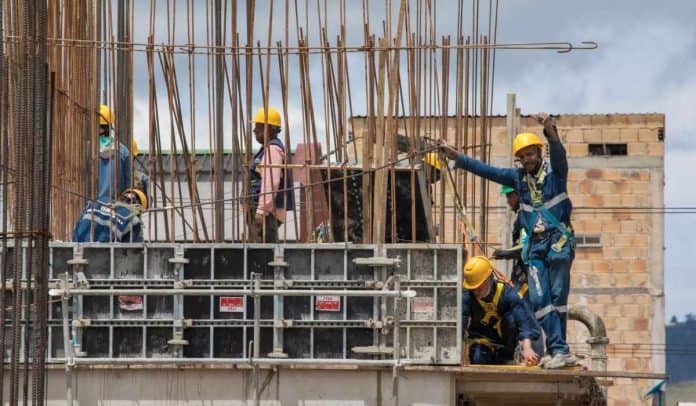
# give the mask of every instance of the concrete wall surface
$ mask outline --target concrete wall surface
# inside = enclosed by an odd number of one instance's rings
[[[93,405],[125,406],[176,405],[236,406],[253,405],[253,374],[251,370],[226,369],[163,369],[79,369],[75,371],[76,380],[74,388],[76,406]],[[393,405],[391,373],[375,371],[307,370],[280,369],[276,370],[262,369],[261,374],[261,385],[267,385],[262,395],[262,405],[333,406],[369,406],[381,404]],[[444,373],[405,372],[400,374],[399,405],[437,406],[454,404],[455,385],[451,375]],[[49,370],[48,375],[47,405],[66,405],[65,371],[61,370]],[[381,373],[382,392],[377,390]]]

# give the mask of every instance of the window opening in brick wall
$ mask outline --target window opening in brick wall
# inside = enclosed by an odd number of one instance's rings
[[[588,144],[588,152],[590,156],[613,155],[627,155],[627,144],[623,143],[615,143],[611,144]]]
[[[576,234],[575,237],[576,243],[576,247],[581,248],[597,248],[602,247],[601,239],[601,235],[597,234]]]

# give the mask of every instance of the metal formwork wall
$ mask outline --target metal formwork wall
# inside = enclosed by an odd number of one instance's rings
[[[51,279],[54,284],[64,283],[66,272],[70,286],[85,289],[130,289],[129,295],[71,295],[69,316],[73,353],[87,360],[174,358],[202,360],[223,359],[248,361],[253,352],[251,346],[255,316],[254,296],[215,294],[222,289],[253,289],[253,274],[260,274],[260,289],[364,291],[366,296],[317,295],[307,296],[259,296],[260,356],[304,360],[384,360],[393,358],[394,329],[399,328],[399,356],[404,363],[459,364],[461,348],[461,298],[459,294],[463,256],[461,246],[412,244],[382,245],[306,244],[300,245],[204,244],[87,244],[57,243],[51,246]],[[65,361],[61,302],[51,303],[49,352],[51,361]],[[387,288],[394,279],[397,274],[401,289],[415,291],[416,296],[395,301],[391,298],[369,296],[371,292]],[[176,294],[176,289],[210,290],[206,294],[186,295]],[[148,289],[172,289],[172,295],[148,295]],[[390,266],[377,266],[370,261],[399,258]]]

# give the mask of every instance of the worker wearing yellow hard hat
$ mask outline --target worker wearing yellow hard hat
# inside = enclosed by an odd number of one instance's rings
[[[120,242],[129,243],[142,242],[143,238],[141,214],[148,204],[146,195],[142,190],[131,188],[123,192],[119,200],[107,204],[97,201],[90,201],[80,217],[73,232],[73,242]]]
[[[98,176],[98,190],[95,199],[104,203],[117,200],[126,188],[130,187],[132,182],[131,171],[131,156],[133,145],[130,149],[121,143],[118,147],[112,132],[115,121],[115,117],[108,105],[100,105],[98,112],[99,124],[99,153]]]
[[[493,273],[494,267],[490,260],[483,256],[474,256],[467,261],[463,270],[463,284],[462,311],[465,333],[469,343],[469,361],[473,364],[503,364],[513,361],[515,348],[519,346],[520,362],[529,366],[536,365],[539,360],[537,352],[533,349],[532,342],[541,336],[540,329],[529,307],[518,295],[515,289],[495,279]]]
[[[294,203],[292,172],[283,168],[286,158],[286,149],[279,137],[282,125],[281,114],[277,109],[270,107],[260,107],[254,115],[252,120],[254,137],[261,147],[254,156],[249,166],[249,196],[247,210],[247,222],[250,239],[255,242],[276,242],[278,238],[277,232],[279,225],[285,222],[287,209],[293,207]]]
[[[522,258],[529,271],[529,300],[545,333],[547,353],[542,359],[544,367],[557,368],[576,364],[577,360],[571,353],[566,340],[567,306],[570,283],[570,270],[574,256],[574,236],[571,225],[572,204],[567,193],[568,164],[565,150],[560,140],[553,120],[546,112],[534,116],[543,127],[543,131],[548,143],[550,161],[544,159],[542,139],[532,132],[522,132],[515,137],[512,147],[512,153],[519,162],[521,167],[507,168],[497,168],[461,153],[446,144],[441,144],[441,152],[450,159],[455,160],[455,167],[466,170],[484,178],[515,189],[520,202],[519,220],[528,237],[522,250]]]

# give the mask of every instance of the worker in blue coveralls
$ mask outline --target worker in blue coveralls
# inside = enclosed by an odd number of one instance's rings
[[[511,336],[520,342],[520,358],[524,365],[533,366],[538,363],[539,357],[532,347],[532,342],[541,336],[540,329],[531,310],[514,289],[493,277],[493,265],[487,257],[475,256],[468,260],[464,268],[462,307],[462,325],[465,326],[466,335],[471,343],[469,347],[469,360],[471,364],[504,364],[513,361],[515,346],[509,344]]]
[[[111,132],[114,122],[114,116],[108,106],[104,105],[100,105],[99,112],[99,149],[98,180],[96,200],[105,203],[112,202],[118,199],[125,190],[131,186],[131,151],[122,143],[115,145],[117,143]]]
[[[73,241],[78,242],[142,242],[143,238],[141,214],[147,207],[147,197],[143,191],[136,189],[128,189],[122,195],[119,201],[109,204],[96,201],[88,203],[76,225],[73,235]]]
[[[527,269],[522,259],[522,250],[526,237],[526,233],[519,219],[519,209],[520,207],[519,196],[513,187],[506,186],[502,186],[501,190],[501,194],[505,196],[508,206],[514,215],[512,234],[512,240],[513,246],[507,249],[501,248],[494,250],[491,258],[503,260],[513,260],[513,268],[510,278],[522,298],[528,298]]]
[[[455,167],[464,169],[491,181],[514,188],[518,192],[520,200],[519,219],[528,236],[521,255],[528,268],[529,278],[529,301],[546,335],[546,353],[541,362],[545,368],[559,368],[576,364],[577,360],[570,352],[566,339],[567,303],[570,285],[570,270],[574,255],[574,236],[570,222],[572,204],[567,193],[568,166],[565,149],[560,141],[554,122],[548,114],[541,113],[535,116],[544,129],[544,134],[549,143],[550,164],[543,158],[542,149],[544,145],[541,139],[534,133],[522,133],[517,135],[513,143],[513,154],[521,163],[521,168],[496,168],[460,153],[449,145],[441,144],[441,152],[450,159],[455,159]]]

